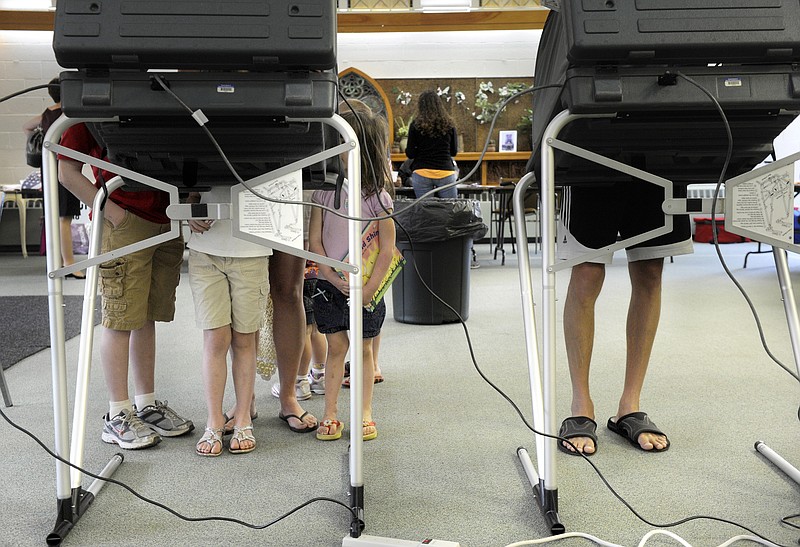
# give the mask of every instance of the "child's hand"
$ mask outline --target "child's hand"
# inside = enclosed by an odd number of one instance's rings
[[[208,231],[213,223],[213,220],[208,219],[204,220],[200,220],[190,219],[188,222],[191,232],[198,233],[202,233]]]
[[[346,273],[344,278],[338,273],[336,273],[333,280],[330,281],[336,288],[346,296],[349,296],[349,282]]]
[[[369,289],[365,286],[362,293],[362,303],[364,307],[367,307],[376,293],[376,289]]]

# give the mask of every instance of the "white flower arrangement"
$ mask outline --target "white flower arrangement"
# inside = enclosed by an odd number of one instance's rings
[[[523,90],[528,88],[527,84],[521,83],[508,83],[497,90],[498,99],[495,101],[490,100],[490,95],[494,95],[495,91],[492,82],[481,82],[475,96],[475,105],[476,111],[472,114],[480,124],[490,123],[502,104],[510,97]]]
[[[395,102],[405,106],[409,105],[412,101],[413,97],[410,92],[401,90],[396,87],[392,89],[392,92],[396,94]]]

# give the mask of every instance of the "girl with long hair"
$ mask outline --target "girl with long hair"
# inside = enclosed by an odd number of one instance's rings
[[[349,283],[347,275],[329,266],[319,264],[317,288],[313,298],[314,314],[319,332],[325,334],[329,346],[326,365],[325,410],[316,435],[319,440],[335,440],[341,438],[344,425],[338,418],[338,397],[344,374],[344,362],[349,346]],[[350,101],[349,109],[341,114],[354,130],[361,146],[360,155],[362,178],[362,216],[375,219],[385,216],[393,210],[393,202],[389,191],[393,188],[387,156],[388,135],[386,121],[361,103]],[[391,265],[395,243],[395,225],[391,218],[376,219],[379,252],[369,279],[363,285],[363,303],[363,411],[362,434],[365,441],[377,438],[377,429],[372,417],[372,398],[374,379],[374,366],[373,339],[379,334],[386,315],[386,306],[382,299],[376,303],[371,302]],[[311,212],[309,231],[309,249],[314,253],[341,260],[348,254],[348,220],[316,206]],[[334,192],[319,190],[312,195],[312,202],[334,209]],[[346,185],[342,190],[339,212],[347,213]],[[347,153],[342,160],[347,162]]]

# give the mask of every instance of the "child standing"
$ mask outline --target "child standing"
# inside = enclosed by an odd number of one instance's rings
[[[318,279],[314,299],[314,315],[319,332],[325,334],[328,344],[328,353],[325,371],[326,382],[324,415],[315,435],[321,440],[334,440],[341,437],[345,425],[338,420],[338,397],[344,373],[344,362],[349,346],[349,281],[338,271],[328,266],[319,265]],[[354,130],[361,145],[362,198],[362,216],[366,218],[383,217],[393,210],[392,196],[386,191],[393,187],[387,158],[387,127],[382,117],[376,116],[365,104],[356,102],[357,115],[349,110],[341,114]],[[372,312],[363,308],[363,415],[362,431],[364,441],[377,438],[377,429],[372,417],[372,398],[374,377],[373,350],[372,341],[380,332],[386,313],[385,301],[381,300]],[[348,254],[348,220],[316,207],[312,210],[309,231],[310,251],[332,258],[341,259]],[[395,225],[392,219],[378,220],[379,247],[380,251],[372,273],[362,290],[364,303],[369,302],[376,293],[383,278],[389,269],[395,244]],[[312,202],[334,208],[334,191],[316,191],[312,196]],[[339,212],[347,213],[347,196],[345,186]]]
[[[256,366],[256,336],[263,320],[269,287],[268,276],[268,256],[272,253],[269,248],[232,237],[230,220],[189,220],[192,236],[188,241],[190,283],[194,301],[197,326],[203,330],[203,377],[208,416],[205,432],[196,445],[196,454],[212,458],[222,452],[226,418],[222,409],[227,373],[227,355],[229,348],[232,356],[232,375],[236,399],[236,405],[232,416],[233,434],[229,444],[229,452],[236,454],[251,452],[256,446],[251,419],[251,405],[253,401]],[[226,187],[215,187],[203,197],[205,202],[220,203],[230,201],[230,189]],[[194,193],[189,200],[194,201],[200,196]]]

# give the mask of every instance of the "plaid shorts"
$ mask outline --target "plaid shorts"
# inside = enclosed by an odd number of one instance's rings
[[[349,330],[349,299],[329,282],[323,279],[318,279],[316,290],[313,296],[314,314],[318,330],[321,334],[331,334],[342,331]],[[383,299],[371,313],[365,309],[362,310],[363,338],[374,338],[379,334],[386,315],[386,307]]]

